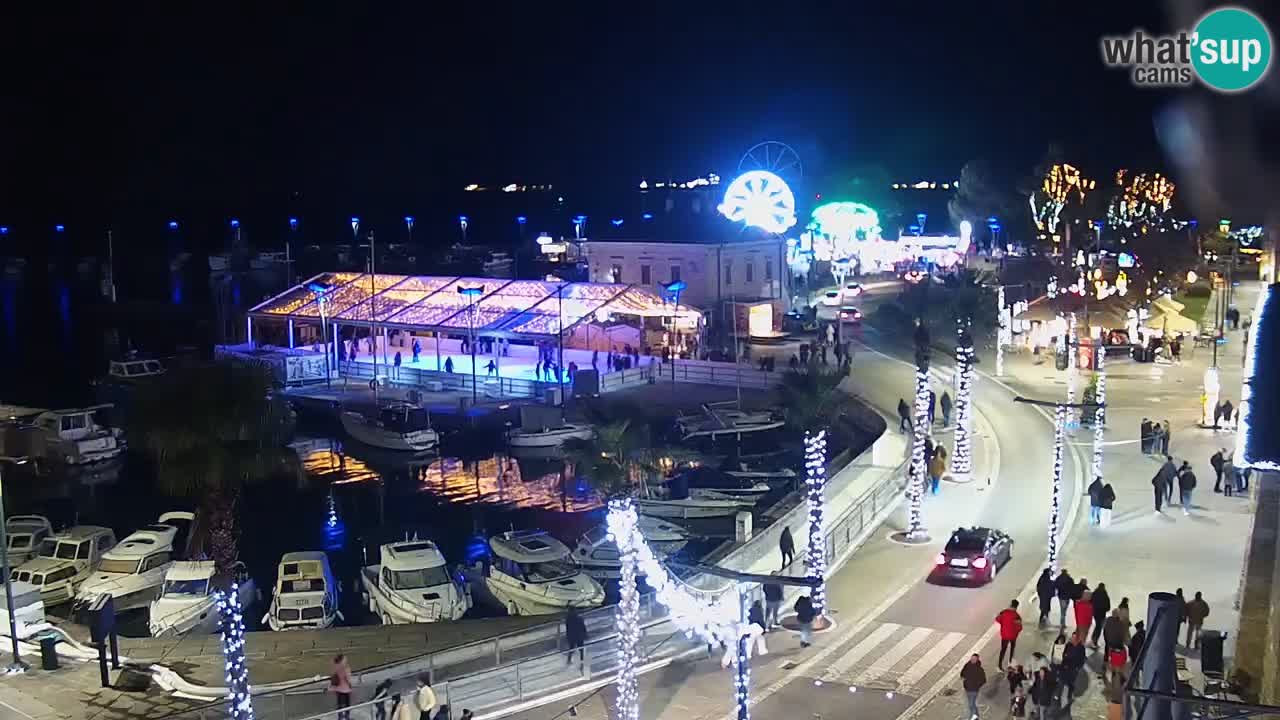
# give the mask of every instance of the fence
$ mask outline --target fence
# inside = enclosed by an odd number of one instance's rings
[[[417,387],[427,387],[429,383],[439,383],[442,390],[471,392],[473,379],[470,373],[453,373],[419,369],[406,366],[397,367],[381,365],[379,369],[378,376],[395,384]],[[489,377],[476,375],[477,395],[486,398],[541,398],[547,389],[559,387],[557,383],[530,380],[508,377]],[[373,363],[348,362],[341,365],[341,374],[345,377],[362,380],[372,380],[374,376]],[[568,393],[570,384],[567,380],[563,385]]]
[[[657,380],[661,382],[678,382],[711,385],[733,386],[738,385],[744,388],[766,390],[773,388],[782,381],[782,376],[786,373],[762,371],[743,364],[726,363],[694,360],[680,360],[662,364],[657,370]]]

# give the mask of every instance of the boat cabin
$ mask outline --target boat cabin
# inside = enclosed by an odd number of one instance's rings
[[[38,515],[13,515],[6,520],[7,551],[10,565],[15,566],[32,557],[45,539],[53,534],[51,523],[46,517]]]
[[[508,532],[494,537],[490,541],[494,556],[494,568],[504,574],[523,582],[534,583],[547,583],[573,576],[580,571],[573,561],[568,547],[542,530]]]
[[[134,381],[153,378],[166,373],[166,368],[156,359],[128,359],[110,362],[108,375],[112,380],[121,381]]]
[[[432,541],[414,540],[381,546],[381,567],[379,582],[388,589],[399,591],[413,590],[448,584],[452,582],[442,553]]]
[[[409,403],[391,403],[379,409],[378,420],[383,428],[394,432],[407,433],[429,428],[430,426],[428,413],[425,409]]]

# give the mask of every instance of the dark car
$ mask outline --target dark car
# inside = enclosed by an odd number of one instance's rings
[[[953,532],[944,549],[937,557],[932,577],[939,579],[984,583],[992,581],[999,569],[1011,559],[1013,540],[1006,534],[998,530],[982,527],[957,529]]]

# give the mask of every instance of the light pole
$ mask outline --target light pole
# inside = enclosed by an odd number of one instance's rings
[[[326,313],[327,293],[331,288],[322,284],[316,283],[309,283],[306,288],[316,295],[316,299],[319,307],[322,324],[322,336],[325,348],[326,368],[326,388],[331,387],[330,355],[331,351],[329,344],[327,329],[328,325]]]
[[[459,215],[459,223],[461,231],[463,245],[467,245],[467,231],[469,220],[468,216],[464,215]]]
[[[7,538],[4,520],[3,493],[3,473],[0,469],[0,572],[3,576],[6,605],[11,640],[12,662],[8,668],[9,672],[24,672],[28,666],[21,661],[17,633],[15,612],[7,549]],[[6,464],[21,465],[28,463],[28,458],[20,457],[0,456],[0,468]]]
[[[672,297],[675,305],[675,309],[672,318],[672,333],[675,341],[671,354],[672,376],[673,389],[676,381],[675,359],[680,343],[680,339],[678,327],[678,318],[680,293],[688,286],[683,280],[675,279],[670,282],[662,285],[666,294]]]
[[[289,217],[288,222],[290,232],[286,241],[286,287],[293,287],[292,278],[292,267],[293,261],[291,251],[292,242],[296,234],[299,220],[295,217]]]
[[[469,287],[459,286],[456,290],[468,300],[468,324],[469,332],[468,337],[471,360],[473,406],[478,402],[477,395],[477,387],[475,341],[475,316],[477,299],[484,293],[485,287],[482,285]]]
[[[403,219],[407,228],[408,242],[411,246],[413,242],[413,236],[414,216],[405,215]]]

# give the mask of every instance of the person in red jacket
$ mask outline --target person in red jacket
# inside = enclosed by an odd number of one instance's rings
[[[1006,651],[1012,664],[1016,650],[1016,640],[1022,629],[1023,623],[1017,609],[1019,604],[1015,598],[1011,602],[1009,607],[1001,611],[995,618],[994,622],[999,625],[1001,644],[998,660],[998,669],[1002,669]]]
[[[1087,637],[1093,620],[1093,612],[1092,593],[1086,589],[1073,603],[1073,608],[1077,626],[1077,631],[1081,637]]]

